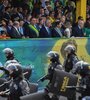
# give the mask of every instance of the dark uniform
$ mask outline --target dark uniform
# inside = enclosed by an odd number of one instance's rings
[[[48,73],[45,78],[46,80],[47,78],[50,82],[51,83],[53,76],[54,70],[57,69],[62,70],[62,65],[58,62],[53,62],[51,63],[50,64],[48,69]]]
[[[75,66],[76,68],[74,71],[74,73],[76,73],[80,75],[81,77],[80,82],[79,86],[80,84],[80,88],[81,86],[82,88],[81,87],[79,93],[80,91],[81,95],[80,100],[82,100],[82,98],[86,96],[90,96],[90,67],[89,69],[90,64],[87,64],[89,63],[82,61],[78,61],[80,62],[77,62]]]
[[[20,98],[19,97],[24,95],[29,94],[30,90],[29,92],[29,88],[28,83],[24,80],[22,80],[19,78],[15,79],[10,83],[10,89],[9,100],[20,100]]]
[[[7,67],[10,63],[14,64],[12,63],[20,63],[16,58],[15,60],[14,51],[10,48],[5,48],[3,51],[6,57],[6,63],[4,64],[4,68],[7,69]],[[27,72],[29,73],[25,75],[25,78],[29,79],[32,71],[31,68],[23,68],[23,72]],[[8,75],[4,75],[5,79],[7,76]]]
[[[63,67],[64,66],[66,72],[70,72],[73,68],[74,66],[79,60],[76,54],[74,53],[70,53],[72,54],[68,54],[67,58],[65,59],[64,63]]]
[[[67,56],[64,62],[63,67],[64,67],[66,72],[70,72],[74,66],[79,60],[75,52],[75,47],[71,45],[67,45],[69,46],[65,46],[67,47],[64,49],[67,55]]]
[[[72,72],[73,69],[75,65],[79,60],[75,52],[76,52],[76,50],[75,46],[71,45],[67,45],[64,50],[65,50],[66,54],[67,55],[65,60],[63,66],[66,72]],[[74,96],[73,94],[73,99],[71,96],[67,98],[69,99],[67,100],[76,100],[76,92]]]
[[[20,64],[12,63],[14,64],[9,64],[7,67],[9,71],[10,76],[12,79],[9,86],[9,92],[7,93],[1,92],[0,94],[1,96],[5,96],[8,97],[8,100],[20,100],[20,96],[22,96],[30,93],[30,89],[27,81],[23,78],[21,65]]]
[[[46,92],[45,99],[48,100],[59,100],[59,96],[57,96],[53,94],[53,96],[50,96],[49,93],[49,87],[51,84],[54,72],[55,68],[56,69],[62,70],[62,66],[59,61],[59,54],[58,53],[54,51],[50,51],[47,55],[47,56],[50,60],[51,63],[50,64],[48,70],[48,74],[40,80],[42,81],[47,80],[49,80],[49,82],[45,90]]]

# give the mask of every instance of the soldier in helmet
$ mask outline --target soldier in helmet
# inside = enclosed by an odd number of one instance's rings
[[[74,66],[79,60],[76,54],[76,51],[74,46],[72,45],[67,45],[64,50],[65,50],[66,54],[66,58],[64,62],[63,66],[65,69],[65,71],[70,72]]]
[[[5,48],[3,51],[4,55],[5,53],[6,59],[6,63],[4,65],[5,68],[9,63],[20,63],[15,59],[14,54],[14,53],[13,49],[9,48]]]
[[[27,82],[23,77],[22,69],[20,64],[16,63],[18,64],[14,63],[12,63],[8,65],[7,68],[9,72],[9,74],[12,79],[11,83],[10,81],[9,89],[10,89],[8,93],[3,92],[5,91],[0,92],[0,95],[4,97],[4,96],[9,98],[7,99],[10,100],[20,100],[20,96],[22,96],[30,93],[30,89],[28,83]]]
[[[61,70],[62,70],[62,66],[59,60],[59,54],[58,53],[54,51],[51,51],[47,53],[47,56],[50,61],[50,63],[48,69],[48,73],[45,78],[44,78],[40,81],[43,81],[47,79],[51,80],[49,81],[51,82],[54,70],[56,69],[54,68]]]
[[[49,87],[51,83],[53,77],[54,71],[55,69],[62,70],[63,70],[62,67],[62,66],[59,60],[59,54],[58,53],[54,51],[51,51],[47,53],[47,56],[50,61],[50,63],[48,67],[48,73],[45,77],[41,78],[42,83],[44,80],[49,80],[49,82],[46,89],[48,91],[46,91],[48,95],[49,91]],[[59,100],[59,97],[55,95],[53,95],[50,99],[50,96],[46,95],[45,99],[48,100]]]
[[[8,80],[8,76],[9,74],[7,70],[6,70],[8,65],[11,63],[20,63],[15,59],[14,54],[14,53],[13,49],[9,48],[5,48],[4,50],[3,48],[3,54],[4,52],[6,59],[6,61],[3,68],[2,66],[0,69],[1,70],[5,71],[4,72],[3,77],[7,78]]]
[[[80,85],[81,86],[83,87],[80,92],[81,92],[81,96],[80,100],[82,100],[82,98],[86,96],[90,96],[90,64],[86,62],[82,61],[80,61],[75,64],[75,68],[73,69],[73,73],[78,74],[81,76]]]
[[[20,64],[20,62],[16,59],[15,58],[13,49],[9,48],[5,48],[3,51],[4,55],[5,53],[6,59],[6,63],[4,64],[4,68],[8,69],[7,68],[7,67],[10,63],[14,64],[12,63],[16,63]],[[27,72],[29,73],[25,75],[25,78],[29,79],[29,78],[31,74],[31,70],[32,72],[31,68],[23,68],[23,72]],[[4,76],[6,77],[5,74]]]
[[[2,51],[5,53],[7,60],[13,60],[14,58],[14,51],[10,48],[6,48]]]

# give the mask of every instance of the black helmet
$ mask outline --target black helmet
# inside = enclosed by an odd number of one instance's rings
[[[84,76],[90,74],[90,67],[89,69],[90,64],[86,62],[82,61],[80,61],[76,63],[75,66],[77,69],[77,73],[81,75],[82,76]]]
[[[10,48],[6,48],[2,51],[5,53],[7,60],[11,60],[14,59],[14,51]]]
[[[64,50],[66,51],[64,52],[70,52],[71,53],[76,51],[76,50],[75,46],[71,45],[67,45]]]
[[[8,72],[9,71],[11,77],[16,78],[22,75],[22,66],[18,63],[10,63],[7,67]]]
[[[50,61],[56,62],[59,61],[59,54],[55,51],[51,51],[47,53],[47,57],[51,60]]]

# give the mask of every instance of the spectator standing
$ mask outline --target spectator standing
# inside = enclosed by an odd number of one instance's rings
[[[40,8],[39,17],[46,15],[45,14],[44,8]]]
[[[54,23],[55,21],[55,16],[53,15],[55,15],[54,11],[50,11],[49,16],[50,21],[51,19],[51,23]]]
[[[29,31],[29,27],[28,27],[30,23],[31,15],[30,14],[26,16],[26,19],[23,26],[24,28],[24,33],[26,38],[29,38],[28,31]]]

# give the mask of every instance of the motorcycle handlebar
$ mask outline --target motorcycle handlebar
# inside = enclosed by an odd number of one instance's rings
[[[37,83],[41,81],[45,81],[44,80],[46,76],[47,75],[44,76],[37,80]]]

